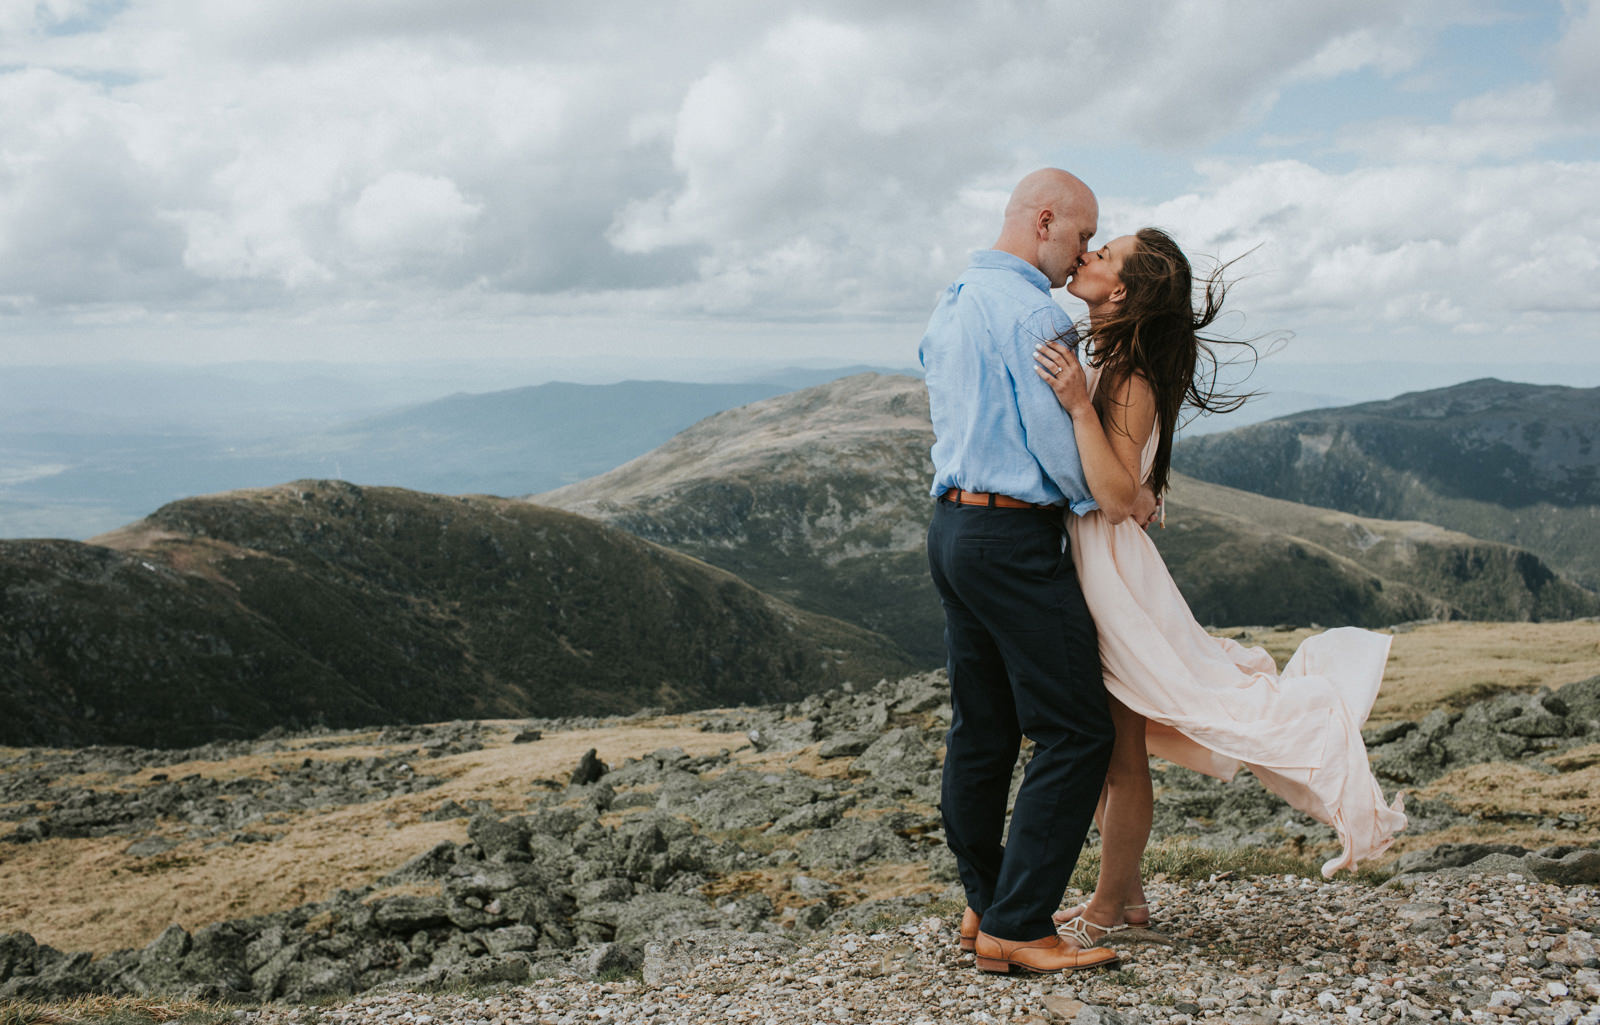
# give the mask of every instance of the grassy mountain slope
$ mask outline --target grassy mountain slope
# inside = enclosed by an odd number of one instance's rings
[[[655,451],[601,476],[532,499],[582,513],[721,566],[796,605],[837,616],[891,636],[915,656],[934,664],[943,659],[942,614],[927,574],[923,540],[932,505],[927,495],[931,438],[925,389],[921,381],[903,376],[859,375],[709,417]],[[1302,623],[1378,625],[1431,616],[1501,618],[1560,617],[1600,611],[1600,602],[1552,574],[1528,553],[1429,526],[1368,520],[1185,481],[1175,490],[1168,528],[1156,540],[1201,621],[1220,623]]]
[[[1600,588],[1600,390],[1528,385],[1485,379],[1383,401],[1298,414],[1220,434],[1186,440],[1175,453],[1175,466],[1192,476],[1233,487],[1368,516],[1424,520],[1528,549],[1588,588]]]
[[[615,713],[652,705],[675,709],[796,697],[844,679],[868,681],[905,669],[909,661],[892,644],[859,628],[783,605],[722,571],[580,517],[504,499],[447,497],[334,482],[302,481],[273,488],[184,500],[91,544],[53,541],[0,542],[0,604],[9,629],[0,645],[0,743],[134,743],[163,747],[258,733],[274,725],[383,723],[474,716]]]

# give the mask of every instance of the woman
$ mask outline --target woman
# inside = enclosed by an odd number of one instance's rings
[[[1399,798],[1389,807],[1371,774],[1360,732],[1381,683],[1390,637],[1349,627],[1308,638],[1280,674],[1267,652],[1208,635],[1194,618],[1146,532],[1127,515],[1145,482],[1159,495],[1166,489],[1174,431],[1183,405],[1214,412],[1236,408],[1242,399],[1220,399],[1203,383],[1216,375],[1196,372],[1210,355],[1208,340],[1197,333],[1216,320],[1225,294],[1219,271],[1204,283],[1204,304],[1193,309],[1191,266],[1167,234],[1148,227],[1083,256],[1068,289],[1089,306],[1087,372],[1071,349],[1057,341],[1038,347],[1036,368],[1073,419],[1078,449],[1099,510],[1067,521],[1084,596],[1095,619],[1117,738],[1097,817],[1102,835],[1101,868],[1095,892],[1086,903],[1056,916],[1066,936],[1088,948],[1114,931],[1150,921],[1138,869],[1153,817],[1149,753],[1226,780],[1244,763],[1273,793],[1337,831],[1343,851],[1321,868],[1325,877],[1384,851],[1406,822]]]

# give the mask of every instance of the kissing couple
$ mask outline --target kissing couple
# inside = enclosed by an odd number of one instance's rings
[[[1173,437],[1182,408],[1226,412],[1242,401],[1217,395],[1206,370],[1213,341],[1200,333],[1218,317],[1226,291],[1220,268],[1196,289],[1189,261],[1167,233],[1148,227],[1088,250],[1098,226],[1097,198],[1075,175],[1049,167],[1025,176],[1009,197],[999,238],[942,294],[919,348],[932,410],[935,509],[927,540],[931,572],[944,608],[952,713],[942,780],[942,816],[967,899],[959,940],[984,972],[1055,972],[1115,965],[1117,954],[1099,943],[1124,927],[1150,923],[1139,869],[1154,809],[1148,755],[1227,780],[1243,765],[1296,809],[1336,829],[1343,850],[1321,869],[1326,876],[1382,852],[1406,822],[1399,799],[1389,806],[1371,773],[1360,733],[1383,677],[1390,637],[1350,627],[1307,638],[1281,673],[1267,652],[1208,635],[1194,618],[1147,533],[1168,483]],[[1057,912],[1091,822],[1098,821],[1103,850],[1096,888],[1086,903]],[[1006,833],[1007,799],[1023,736],[1034,743]],[[1077,327],[1050,295],[1062,286],[1088,306],[1087,322]]]

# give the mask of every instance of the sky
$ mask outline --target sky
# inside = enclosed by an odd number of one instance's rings
[[[561,5],[494,0],[0,0],[0,364],[321,360],[339,362],[517,358],[658,377],[676,363],[841,361],[909,365],[935,297],[975,250],[993,243],[1007,192],[1024,172],[1051,164],[1079,173],[1100,196],[1100,242],[1150,223],[1168,229],[1199,264],[1238,257],[1231,332],[1285,338],[1279,358],[1310,363],[1523,363],[1600,375],[1600,5],[1580,0],[1318,0],[1122,0],[1106,3],[903,0],[762,4],[736,0]]]

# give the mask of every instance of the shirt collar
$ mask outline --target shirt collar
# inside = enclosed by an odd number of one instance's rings
[[[1009,270],[1019,274],[1047,295],[1051,294],[1051,285],[1049,279],[1035,266],[1010,253],[998,250],[977,250],[971,255],[970,267]]]

